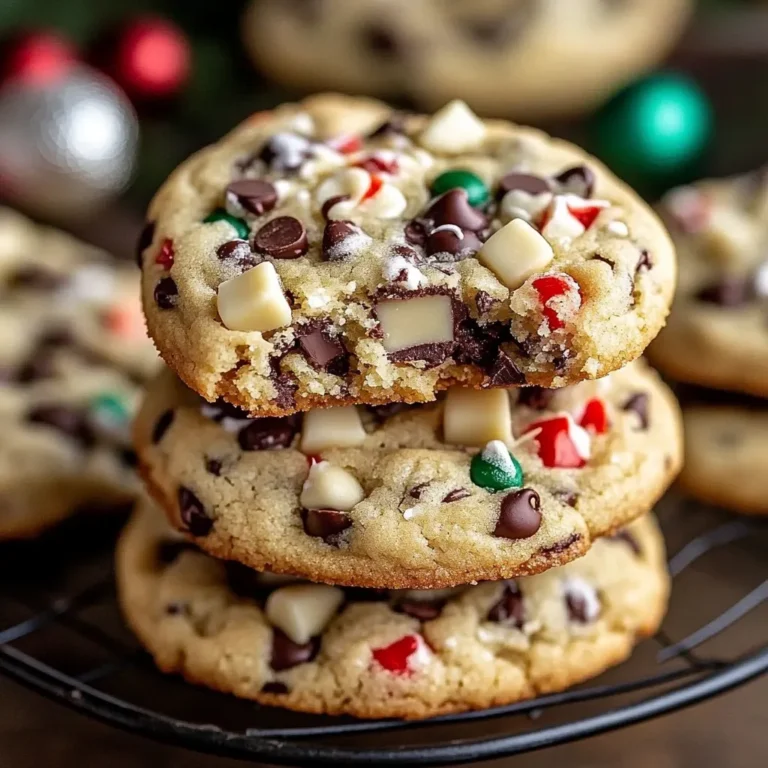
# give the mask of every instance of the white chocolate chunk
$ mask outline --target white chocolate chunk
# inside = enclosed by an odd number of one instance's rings
[[[510,446],[513,442],[511,405],[508,393],[503,389],[493,389],[477,390],[458,387],[454,387],[448,390],[445,402],[443,429],[444,438],[447,443],[470,446],[484,445],[496,439]]]
[[[355,208],[369,188],[371,181],[371,176],[365,169],[357,167],[347,167],[326,178],[318,187],[315,194],[318,206],[322,206],[326,201],[334,197],[346,196],[350,199],[344,202],[346,207]],[[339,203],[330,210],[332,211],[336,209]]]
[[[541,233],[549,241],[569,241],[584,234],[585,228],[582,223],[571,214],[566,197],[562,196],[556,196],[551,204],[549,218]]]
[[[387,183],[383,183],[377,192],[370,198],[361,203],[359,206],[360,211],[368,215],[374,216],[383,219],[389,219],[399,217],[405,210],[407,206],[407,200],[401,191],[394,185]]]
[[[518,217],[528,221],[535,219],[543,213],[552,200],[552,193],[547,191],[534,195],[520,189],[513,189],[506,193],[500,202],[500,212],[503,220],[509,221]]]
[[[344,600],[344,594],[341,589],[327,585],[313,584],[298,584],[280,588],[271,593],[266,602],[265,610],[266,616],[270,623],[284,632],[292,642],[302,645],[308,642],[323,631]]]
[[[349,472],[326,461],[322,461],[311,466],[300,497],[300,504],[307,509],[328,509],[345,512],[350,510],[357,504],[365,498],[365,492],[355,477]]]
[[[238,331],[258,331],[263,332],[287,326],[291,323],[291,309],[281,287],[277,273],[272,263],[262,262],[244,273],[221,283],[218,288],[217,307],[222,322],[228,329]]]
[[[485,137],[486,129],[483,123],[462,100],[454,100],[435,113],[422,132],[419,140],[424,147],[437,153],[458,154],[476,149]]]
[[[301,443],[301,451],[306,454],[316,454],[328,448],[345,448],[357,446],[364,442],[366,435],[358,410],[354,405],[347,406],[313,410],[304,414]]]
[[[554,257],[554,253],[550,244],[532,226],[521,218],[512,220],[487,240],[477,256],[480,262],[494,273],[505,286],[512,290],[518,288],[531,275],[546,269]]]
[[[399,300],[386,300],[376,304],[376,313],[384,335],[383,344],[387,352],[396,352],[425,344],[450,342],[454,340],[454,321],[450,296],[432,295]]]

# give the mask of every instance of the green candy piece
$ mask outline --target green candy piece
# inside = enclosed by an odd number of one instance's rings
[[[97,396],[92,402],[91,407],[94,414],[99,421],[111,424],[122,424],[129,419],[129,412],[123,399],[117,395],[109,393],[104,393]]]
[[[470,469],[471,480],[478,486],[494,491],[500,491],[505,489],[522,487],[524,480],[522,467],[518,461],[500,441],[493,441],[487,445],[483,451],[472,458]]]
[[[469,204],[474,207],[481,206],[489,200],[489,192],[488,188],[480,177],[470,171],[459,169],[453,169],[444,172],[434,179],[431,186],[431,192],[433,196],[438,196],[452,189],[459,188],[466,190]]]
[[[240,239],[248,239],[250,233],[250,229],[247,223],[243,220],[229,214],[222,208],[217,208],[204,219],[204,223],[213,223],[219,221],[225,221],[231,225]]]

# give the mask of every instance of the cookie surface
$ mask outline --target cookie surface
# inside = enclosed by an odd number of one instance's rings
[[[686,491],[704,501],[747,514],[768,515],[768,480],[765,473],[765,459],[768,449],[768,409],[721,405],[703,405],[684,409],[685,443],[685,464],[679,479]]]
[[[669,587],[661,536],[651,515],[644,517],[611,539],[601,539],[583,559],[536,576],[451,590],[404,592],[349,590],[307,583],[292,583],[214,559],[173,536],[159,512],[148,505],[138,511],[123,534],[117,551],[117,576],[120,602],[126,619],[163,672],[180,673],[190,681],[262,703],[307,712],[357,716],[419,718],[498,705],[564,689],[597,674],[626,658],[639,638],[655,633],[665,612]]]
[[[130,417],[139,396],[140,382],[157,369],[157,356],[146,335],[141,310],[137,269],[124,265],[58,231],[43,228],[9,210],[0,208],[0,432],[0,538],[33,536],[83,506],[101,506],[130,498],[136,489],[135,458],[130,445]]]
[[[668,325],[648,351],[652,361],[665,373],[681,381],[721,389],[768,396],[768,260],[764,249],[768,232],[768,174],[760,171],[738,177],[707,181],[674,190],[662,201],[661,209],[676,243],[679,260],[679,284]]]
[[[220,396],[258,416],[277,415],[347,403],[427,402],[455,382],[483,388],[527,384],[556,387],[605,375],[637,357],[663,325],[674,286],[675,258],[665,229],[642,201],[595,160],[573,146],[507,123],[480,121],[458,101],[431,118],[398,116],[378,102],[324,95],[254,117],[218,144],[193,156],[172,175],[151,204],[142,250],[144,303],[150,333],[166,361],[190,387],[211,401]]]
[[[427,588],[536,573],[584,554],[595,537],[609,532],[644,513],[659,498],[680,466],[682,441],[676,402],[654,373],[639,362],[599,382],[587,382],[560,390],[451,390],[438,403],[402,409],[351,407],[310,412],[299,418],[250,420],[229,406],[206,404],[167,371],[152,385],[135,424],[136,447],[144,480],[175,525],[210,554],[258,568],[297,574],[315,581],[370,587]]]
[[[689,0],[634,0],[610,3],[603,0],[408,0],[355,0],[313,0],[287,3],[280,0],[256,0],[244,21],[243,38],[258,68],[280,82],[310,90],[336,89],[345,92],[408,97],[416,104],[432,109],[451,98],[461,98],[483,114],[538,118],[589,112],[620,86],[657,62],[670,49],[682,30],[691,7]]]

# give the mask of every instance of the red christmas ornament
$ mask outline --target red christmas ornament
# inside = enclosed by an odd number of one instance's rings
[[[171,22],[158,18],[150,17],[137,20],[122,29],[118,37],[112,65],[112,74],[119,84],[132,96],[144,99],[166,98],[175,95],[187,81],[191,67],[191,52],[189,43],[183,32]]]
[[[538,447],[538,454],[544,465],[549,468],[582,468],[589,457],[590,442],[588,433],[581,427],[575,424],[569,416],[565,415],[534,422],[525,429],[526,433],[539,429],[539,434],[535,437]]]
[[[64,38],[52,31],[38,31],[22,35],[11,43],[4,57],[1,81],[17,80],[27,85],[46,85],[63,77],[71,68],[77,59],[75,48]]]
[[[389,645],[384,647],[373,649],[372,654],[375,661],[388,671],[397,674],[407,674],[411,672],[409,661],[412,656],[419,650],[421,641],[417,635],[406,635]]]
[[[563,328],[565,324],[559,315],[555,307],[550,306],[551,300],[566,295],[575,290],[578,300],[576,307],[581,305],[581,294],[577,283],[567,275],[546,275],[533,281],[532,285],[537,292],[543,307],[543,314],[549,324],[550,330],[554,331]]]
[[[605,403],[600,398],[593,398],[586,403],[584,410],[579,421],[579,425],[583,428],[596,434],[603,434],[607,431],[609,424]]]

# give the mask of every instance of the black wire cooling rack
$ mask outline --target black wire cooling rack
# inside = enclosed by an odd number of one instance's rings
[[[416,723],[365,721],[301,715],[263,707],[185,684],[181,679],[160,675],[121,623],[113,586],[111,552],[119,523],[106,520],[67,527],[37,542],[0,546],[0,672],[22,684],[81,713],[140,735],[202,752],[281,765],[441,766],[504,757],[584,738],[672,712],[743,684],[768,670],[768,528],[759,521],[731,518],[724,513],[672,499],[659,512],[672,557],[668,563],[675,582],[671,607],[662,631],[639,647],[630,661],[590,684],[523,703]]]

